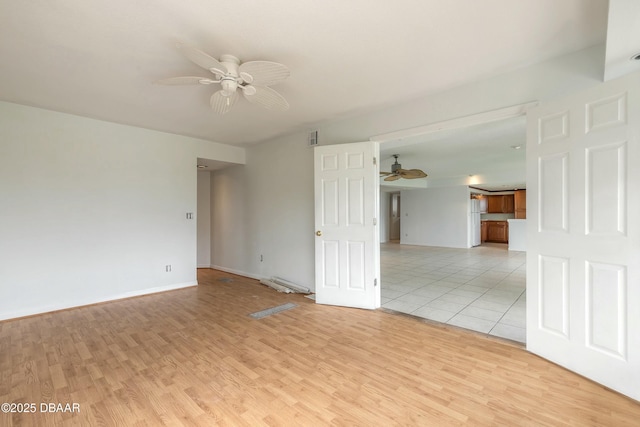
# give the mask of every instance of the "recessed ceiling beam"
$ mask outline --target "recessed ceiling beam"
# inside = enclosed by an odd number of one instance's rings
[[[537,101],[526,103],[495,110],[426,125],[378,135],[370,137],[371,141],[385,142],[437,132],[468,127],[519,116],[526,114],[527,110],[537,105]]]

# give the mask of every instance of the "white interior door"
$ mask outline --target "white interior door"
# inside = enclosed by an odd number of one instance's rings
[[[380,307],[379,234],[377,220],[379,209],[378,195],[379,191],[377,157],[378,159],[378,145],[375,141],[315,147],[315,214],[316,236],[315,245],[316,303],[372,309]]]
[[[635,399],[640,401],[640,73],[635,73],[562,99],[543,104],[528,112],[527,163],[528,250],[527,255],[527,348],[531,351]]]

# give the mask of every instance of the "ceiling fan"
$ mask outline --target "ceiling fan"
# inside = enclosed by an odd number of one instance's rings
[[[284,80],[290,75],[290,71],[284,64],[268,61],[252,61],[241,63],[237,57],[227,54],[221,56],[218,60],[195,48],[184,44],[177,44],[179,48],[186,58],[214,74],[214,78],[193,76],[176,77],[158,80],[154,83],[166,85],[200,85],[221,84],[221,89],[215,92],[210,99],[211,108],[217,113],[222,114],[227,113],[239,99],[238,91],[242,93],[249,102],[260,105],[268,109],[285,111],[289,108],[289,104],[283,96],[268,86],[276,84]]]
[[[399,155],[395,154],[393,156],[395,159],[395,163],[391,165],[391,172],[380,172],[380,176],[386,176],[385,181],[393,181],[397,180],[401,178],[408,179],[414,179],[427,177],[427,174],[421,170],[417,169],[411,169],[409,170],[401,168],[401,164],[398,163],[398,159]]]

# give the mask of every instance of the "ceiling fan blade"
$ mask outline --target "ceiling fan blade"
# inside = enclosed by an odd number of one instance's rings
[[[255,86],[251,85],[238,85],[238,88],[242,90],[246,96],[251,96],[255,95],[257,90]]]
[[[427,177],[427,174],[422,171],[423,170],[416,169],[404,170],[406,169],[401,169],[400,171],[399,169],[399,174],[402,178],[407,179],[414,179]]]
[[[285,98],[273,89],[263,86],[253,86],[256,90],[255,94],[249,95],[247,91],[243,91],[243,94],[249,102],[260,105],[268,109],[284,111],[288,109],[289,105]]]
[[[393,172],[382,172],[381,170],[380,175],[383,175],[384,176],[393,174]]]
[[[289,69],[284,65],[279,63],[268,61],[249,61],[240,65],[238,69],[240,77],[246,82],[250,84],[262,86],[268,86],[279,83],[289,77],[290,73]]]
[[[227,69],[224,65],[214,58],[199,50],[193,47],[183,44],[178,44],[178,47],[187,58],[196,64],[214,73],[214,74],[225,75],[228,73]]]
[[[400,176],[398,175],[390,175],[383,180],[386,181],[394,181],[400,179]]]
[[[193,76],[185,76],[181,77],[176,77],[163,79],[153,82],[157,84],[170,85],[187,85],[204,84],[208,84],[217,83],[217,81],[208,78]]]
[[[238,93],[236,92],[231,93],[229,96],[224,96],[224,90],[219,90],[212,95],[210,100],[210,104],[213,111],[220,114],[224,114],[228,112],[233,107],[236,102],[238,98]]]

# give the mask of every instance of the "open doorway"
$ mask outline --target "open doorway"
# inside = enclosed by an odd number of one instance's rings
[[[212,173],[231,166],[237,165],[237,163],[198,157],[196,160],[197,176],[196,181],[197,194],[196,199],[196,264],[197,268],[212,268],[213,258],[212,222],[214,214],[212,178]]]
[[[416,179],[411,182],[398,180],[388,185],[380,181],[388,197],[388,242],[381,245],[382,307],[524,343],[526,335],[526,251],[508,249],[508,244],[491,242],[473,247],[472,239],[457,235],[470,221],[470,191],[488,194],[502,194],[525,188],[525,171],[526,117],[522,114],[526,106],[507,110],[499,119],[482,114],[487,120],[475,116],[466,123],[439,124],[417,130],[415,134],[380,136],[381,170],[388,170],[385,161],[392,162],[391,154],[402,154],[404,168],[423,169],[429,176],[421,186]],[[500,222],[512,219],[513,213],[485,213],[486,219]],[[394,234],[394,220],[399,226],[401,219],[409,221],[402,224],[402,235]]]

